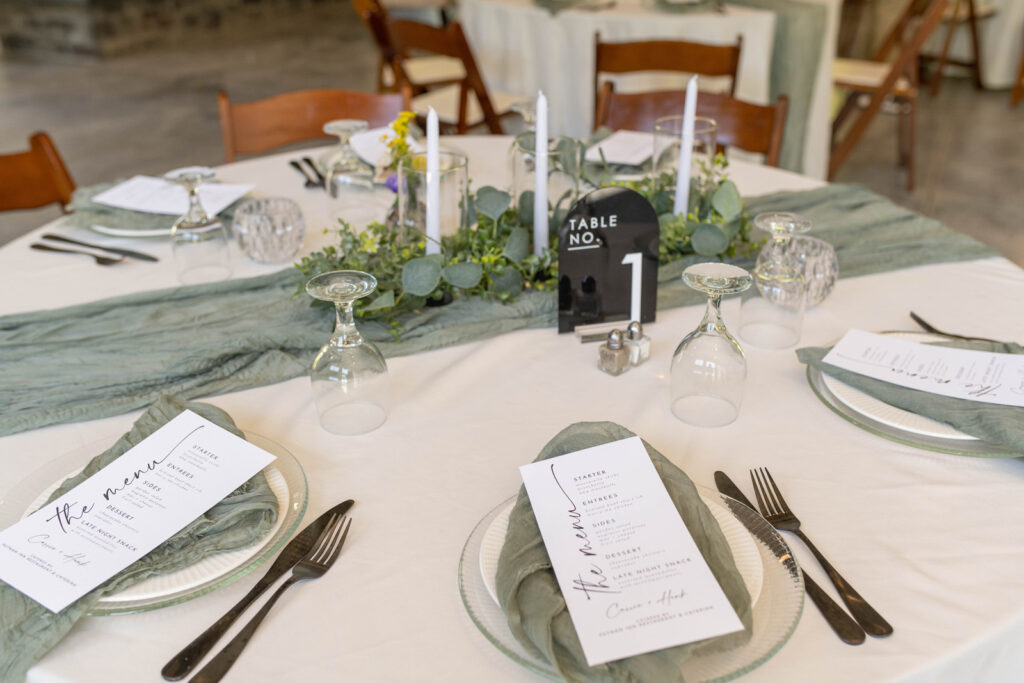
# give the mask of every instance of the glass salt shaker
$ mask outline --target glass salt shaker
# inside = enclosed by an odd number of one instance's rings
[[[625,342],[627,348],[629,352],[629,361],[631,365],[638,365],[649,359],[650,353],[650,337],[644,335],[642,324],[638,321],[631,321],[627,329],[627,334]]]
[[[625,347],[623,333],[619,329],[614,329],[608,333],[607,341],[599,349],[599,369],[611,375],[619,375],[630,368],[629,356],[629,350]]]

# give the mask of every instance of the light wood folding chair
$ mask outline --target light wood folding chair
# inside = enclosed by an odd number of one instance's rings
[[[672,72],[730,78],[728,93],[734,97],[743,37],[738,35],[736,45],[719,46],[691,42],[662,40],[618,43],[602,42],[599,33],[595,33],[594,109],[596,118],[598,101],[603,85],[599,82],[601,73],[616,74],[643,72]]]
[[[353,6],[360,18],[371,34],[380,52],[377,70],[377,92],[398,92],[398,84],[391,65],[396,53],[386,29],[389,18],[387,10],[379,0],[351,0]],[[459,83],[465,76],[461,60],[444,55],[423,55],[409,57],[405,62],[405,66],[419,91],[414,94],[420,94],[432,88]],[[376,17],[378,21],[371,21],[370,16]],[[444,6],[440,6],[444,17]]]
[[[326,122],[337,119],[365,119],[371,127],[387,126],[402,110],[402,96],[396,93],[375,94],[335,89],[314,89],[291,92],[247,103],[232,103],[226,93],[221,91],[218,96],[221,129],[226,161],[233,162],[238,154],[256,154],[298,142],[330,137],[322,129]]]
[[[65,212],[76,186],[50,137],[45,132],[37,132],[29,137],[29,151],[0,155],[0,211],[34,209],[58,202]]]
[[[390,20],[385,28],[395,51],[392,65],[407,107],[424,117],[430,107],[434,108],[442,124],[460,134],[483,123],[492,134],[502,134],[501,118],[510,114],[512,104],[523,99],[521,96],[488,91],[460,24],[454,21],[441,28],[407,20]],[[458,84],[431,89],[422,94],[416,94],[423,84],[416,81],[412,71],[408,66],[410,58],[415,54],[424,52],[452,57],[461,61],[465,76]],[[380,19],[370,16],[371,23],[377,25]]]
[[[834,177],[885,102],[891,99],[900,110],[899,115],[898,145],[900,165],[906,168],[908,189],[913,190],[915,178],[914,158],[916,113],[918,90],[918,58],[921,47],[941,22],[948,0],[911,0],[873,60],[835,59],[833,69],[833,84],[849,92],[847,99],[833,123],[831,155],[829,165],[829,180]],[[840,138],[843,126],[855,112],[858,112],[849,128]],[[863,94],[870,98],[865,107],[858,111]]]
[[[719,149],[733,147],[750,152],[764,155],[766,165],[778,167],[788,106],[788,97],[780,95],[775,105],[762,106],[742,101],[723,93],[702,92],[698,98],[697,115],[714,119],[717,124],[716,136]],[[605,83],[600,94],[595,128],[603,126],[616,130],[622,129],[652,132],[657,118],[682,114],[685,102],[685,90],[652,91],[643,93],[616,93],[609,83]]]

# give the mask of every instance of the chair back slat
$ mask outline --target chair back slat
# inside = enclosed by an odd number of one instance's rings
[[[0,155],[0,211],[33,209],[57,202],[64,209],[70,203],[75,184],[50,137],[46,133],[38,132],[29,137],[29,151]]]

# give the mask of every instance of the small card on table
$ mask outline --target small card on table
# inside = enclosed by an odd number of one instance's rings
[[[653,137],[651,133],[624,130],[618,130],[586,151],[585,161],[598,163],[602,161],[611,164],[621,164],[639,166],[652,157],[653,147]]]
[[[742,630],[742,624],[688,531],[638,436],[525,465],[519,468],[558,582],[590,666]]]
[[[132,178],[92,197],[91,201],[121,209],[148,213],[178,216],[186,214],[189,207],[188,194],[184,187],[170,180],[139,175]],[[210,216],[215,216],[253,189],[252,185],[212,183],[201,184],[197,191],[203,207]]]
[[[854,329],[847,332],[823,359],[823,363],[896,385],[949,397],[994,404],[1024,407],[1024,355],[989,352],[917,343],[893,337]]]
[[[189,524],[274,460],[274,456],[187,409],[100,471],[65,494],[0,533],[0,579],[55,613],[61,610],[143,556]]]

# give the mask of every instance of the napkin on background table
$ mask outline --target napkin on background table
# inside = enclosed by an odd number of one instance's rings
[[[832,366],[821,361],[830,349],[822,347],[805,347],[797,350],[797,356],[802,363],[816,368],[827,374],[888,404],[947,424],[964,433],[992,443],[1005,446],[1024,455],[1024,410],[1018,407],[993,404],[954,398],[903,387]],[[1017,354],[1024,353],[1024,349],[1018,344],[1010,342],[958,341],[938,343],[945,346],[982,351]]]
[[[527,495],[522,488],[510,517],[506,538],[500,554],[496,580],[498,597],[515,638],[528,650],[552,664],[567,681],[681,681],[679,663],[692,655],[732,648],[750,640],[752,624],[751,601],[734,561],[728,544],[712,514],[701,500],[693,483],[684,473],[644,441],[649,456],[698,547],[744,625],[745,631],[636,656],[592,667],[588,666],[556,579]],[[537,456],[537,461],[634,436],[629,430],[610,422],[574,423],[554,437]]]
[[[259,473],[179,532],[139,560],[59,613],[53,613],[0,580],[0,681],[11,682],[24,679],[28,669],[63,638],[79,618],[85,615],[98,600],[152,576],[171,572],[193,564],[212,554],[240,549],[256,542],[272,529],[277,519],[278,503],[263,474]],[[154,403],[114,445],[91,461],[82,472],[68,479],[50,496],[49,501],[59,497],[110,463],[187,408],[239,436],[244,436],[226,413],[211,405],[203,403],[187,403],[171,396],[164,396]]]

